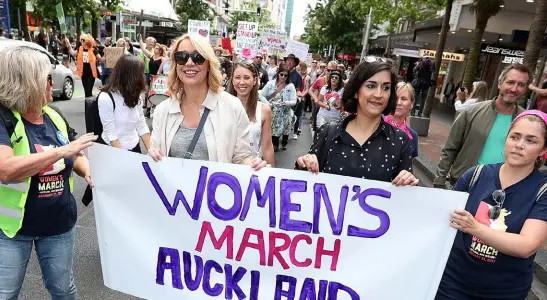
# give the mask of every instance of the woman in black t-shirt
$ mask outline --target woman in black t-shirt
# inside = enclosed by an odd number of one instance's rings
[[[298,158],[296,166],[300,169],[306,169],[314,173],[322,172],[366,179],[391,182],[395,185],[417,185],[418,181],[412,173],[412,162],[410,141],[407,135],[402,131],[394,128],[383,120],[382,114],[387,115],[395,111],[397,100],[395,88],[396,82],[395,75],[391,70],[391,66],[381,58],[367,57],[364,62],[357,66],[345,87],[342,99],[344,111],[352,114],[339,123],[327,123],[321,127],[308,154]]]

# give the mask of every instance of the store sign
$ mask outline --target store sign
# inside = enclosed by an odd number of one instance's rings
[[[403,49],[399,48],[394,48],[393,51],[393,55],[401,56],[410,57],[420,58],[421,57],[418,50]]]
[[[465,59],[465,54],[447,52],[443,52],[442,57],[443,60],[454,61],[463,62]],[[435,50],[420,49],[419,51],[419,55],[420,57],[424,57],[435,58],[436,52]]]
[[[482,52],[485,53],[503,56],[502,63],[506,64],[517,63],[523,63],[523,60],[525,51],[520,49],[515,49],[499,47],[486,44],[482,45]]]

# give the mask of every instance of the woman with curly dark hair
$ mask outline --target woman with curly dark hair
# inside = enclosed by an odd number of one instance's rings
[[[139,153],[141,153],[139,136],[143,141],[147,151],[150,146],[150,132],[148,126],[144,117],[142,105],[143,95],[146,89],[146,81],[144,75],[144,66],[142,62],[138,57],[127,55],[120,58],[116,64],[109,79],[107,85],[102,88],[98,98],[98,105],[100,118],[103,126],[103,132],[101,136],[102,142],[109,145]]]
[[[350,113],[348,117],[337,123],[325,123],[316,134],[314,142],[308,154],[298,158],[296,165],[297,169],[306,169],[314,173],[322,172],[366,179],[391,182],[395,185],[417,185],[418,181],[412,173],[412,162],[410,140],[404,132],[389,125],[382,119],[382,114],[388,115],[394,112],[397,104],[396,85],[396,78],[389,65],[383,58],[367,57],[364,62],[358,65],[345,86],[341,101],[345,112]]]

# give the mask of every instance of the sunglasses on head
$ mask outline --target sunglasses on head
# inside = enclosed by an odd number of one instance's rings
[[[374,56],[366,56],[364,59],[364,61],[370,63],[378,61],[383,62],[388,62],[386,58]]]
[[[186,51],[178,51],[174,53],[174,57],[175,61],[178,65],[185,65],[191,57],[193,63],[194,63],[198,65],[203,65],[206,60],[197,50],[194,50],[194,51],[190,53]]]
[[[496,204],[496,205],[490,208],[489,211],[489,217],[494,220],[498,218],[500,216],[501,212],[505,199],[506,196],[505,191],[501,190],[497,190],[492,193],[492,195],[493,199]]]

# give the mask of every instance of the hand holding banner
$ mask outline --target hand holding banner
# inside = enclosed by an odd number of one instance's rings
[[[449,191],[416,187],[395,187],[389,183],[325,174],[314,175],[308,172],[268,168],[253,172],[249,166],[167,158],[155,163],[150,157],[96,144],[88,150],[95,185],[94,194],[98,235],[104,281],[108,287],[145,299],[214,299],[218,296],[228,299],[332,299],[433,300],[456,233],[449,225],[449,215],[455,209],[464,207],[467,194]]]

